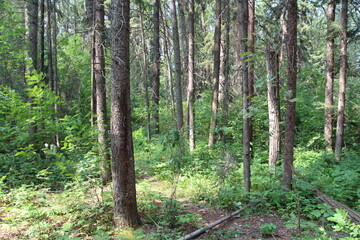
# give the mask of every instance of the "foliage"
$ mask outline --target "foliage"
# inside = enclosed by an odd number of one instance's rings
[[[271,223],[269,224],[264,224],[260,226],[260,231],[261,235],[266,236],[271,235],[273,236],[277,229],[277,225]]]
[[[328,220],[336,223],[333,227],[334,230],[338,232],[339,231],[349,234],[349,237],[339,238],[342,239],[349,239],[347,240],[354,239],[358,239],[360,236],[360,225],[359,225],[352,223],[348,217],[348,213],[344,210],[340,209],[336,209],[336,213],[331,217],[328,217]]]

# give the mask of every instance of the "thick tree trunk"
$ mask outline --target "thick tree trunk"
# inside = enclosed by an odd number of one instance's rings
[[[112,153],[113,163],[112,168],[113,188],[114,210],[114,221],[116,226],[127,225],[134,227],[140,225],[140,220],[137,208],[135,181],[134,156],[133,147],[131,120],[130,97],[130,4],[130,0],[112,0],[111,5],[112,14],[111,35],[111,121],[112,143]]]
[[[159,111],[160,89],[160,0],[154,0],[153,24],[154,29],[153,30],[153,45],[152,54],[153,52],[152,71],[153,75],[152,80],[152,98],[153,102],[152,111],[153,130],[155,134],[160,133],[159,124]]]
[[[220,55],[221,33],[221,0],[216,0],[215,21],[214,45],[214,65],[212,97],[211,112],[211,116],[209,132],[209,141],[208,145],[210,148],[216,143],[215,134],[216,121],[218,106],[219,84],[220,62]]]
[[[175,0],[171,0],[170,5],[172,20],[172,31],[173,35],[174,53],[175,75],[175,91],[176,107],[176,111],[177,127],[179,132],[182,130],[183,126],[183,117],[182,96],[182,78],[180,51],[180,47],[178,30],[178,26],[176,8],[176,4]]]
[[[348,4],[348,0],[342,0],[341,19],[341,28],[342,28],[341,32],[340,55],[341,55],[340,64],[339,88],[338,106],[337,125],[336,131],[335,154],[336,160],[339,161],[341,160],[341,156],[340,156],[342,149],[344,129],[345,94],[346,88],[346,81],[347,59],[347,18]]]
[[[188,9],[189,13],[189,25],[188,48],[188,77],[187,100],[187,120],[188,124],[189,144],[189,149],[192,153],[195,149],[195,135],[194,122],[195,118],[194,105],[194,84],[195,76],[194,47],[194,16],[195,0],[189,0],[189,5]]]
[[[280,141],[281,137],[280,124],[280,109],[279,86],[279,81],[277,72],[278,68],[278,57],[275,51],[271,49],[270,45],[267,45],[266,52],[267,81],[267,95],[268,103],[269,125],[269,166],[273,168],[278,163],[280,155]]]
[[[335,0],[328,0],[327,17],[327,42],[326,65],[326,75],[325,98],[325,112],[324,135],[326,147],[326,150],[331,151],[333,150],[332,143],[332,123],[333,119],[332,118],[333,94],[334,72],[334,37],[332,27],[332,25],[335,19]]]
[[[292,189],[291,182],[293,175],[294,144],[296,103],[295,101],[296,95],[297,66],[297,4],[297,0],[288,0],[288,16],[289,16],[287,28],[288,30],[288,46],[287,50],[288,56],[288,75],[287,88],[286,99],[285,134],[284,164],[283,165],[283,184],[287,189]]]
[[[104,5],[104,0],[95,0],[95,27],[94,25],[95,33],[95,39],[94,46],[95,54],[94,75],[96,86],[96,107],[97,117],[98,139],[99,154],[100,162],[101,180],[104,185],[111,180],[111,174],[110,163],[111,159],[109,151],[110,147],[109,142],[108,132],[109,128],[107,116],[106,99],[106,90],[105,67],[105,29],[104,18],[105,14]]]
[[[239,27],[240,43],[240,60],[242,76],[243,100],[243,150],[244,172],[244,186],[246,191],[249,192],[251,188],[251,182],[250,161],[251,157],[250,142],[250,129],[249,106],[249,90],[248,71],[247,58],[245,55],[247,51],[248,29],[248,0],[240,0],[238,5],[239,11],[239,19],[240,23]]]

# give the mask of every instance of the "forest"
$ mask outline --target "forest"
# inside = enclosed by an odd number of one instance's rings
[[[360,239],[360,2],[354,0],[85,0],[0,0],[0,239],[83,239],[106,240],[269,239]]]

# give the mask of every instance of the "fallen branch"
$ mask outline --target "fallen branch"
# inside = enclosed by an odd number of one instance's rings
[[[347,211],[350,218],[354,223],[360,223],[360,214],[352,209],[346,205],[339,202],[331,198],[316,188],[314,186],[312,189],[319,198],[320,200],[334,208],[339,208],[343,209]]]
[[[216,226],[233,217],[237,215],[252,204],[247,204],[247,205],[236,211],[224,217],[217,220],[218,221],[213,222],[206,226],[191,233],[177,240],[187,240],[192,239],[199,236],[204,233],[208,230]]]

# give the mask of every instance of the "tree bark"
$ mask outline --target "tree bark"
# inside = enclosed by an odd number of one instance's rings
[[[186,6],[187,4],[190,0],[178,0],[179,9],[180,29],[180,34],[182,55],[183,57],[181,63],[182,61],[182,68],[184,71],[184,73],[188,70],[188,60],[187,56],[188,52],[188,34],[186,18],[185,13]],[[183,78],[184,79],[183,83],[184,91],[185,93],[187,91],[188,79],[187,74],[184,74]]]
[[[281,137],[280,124],[280,105],[279,90],[278,67],[278,57],[276,52],[267,44],[266,53],[266,57],[267,79],[267,93],[268,103],[269,125],[269,166],[273,168],[278,163],[280,155],[280,141]]]
[[[251,158],[250,139],[250,129],[249,106],[249,90],[248,71],[247,58],[245,55],[247,51],[248,25],[248,19],[249,21],[248,12],[248,0],[240,0],[238,7],[240,26],[239,24],[240,46],[240,60],[242,76],[243,98],[243,146],[244,180],[244,186],[246,191],[249,192],[251,188],[251,181],[250,162]]]
[[[110,163],[111,159],[109,151],[110,147],[108,134],[109,128],[107,116],[106,99],[106,89],[105,66],[105,29],[104,18],[105,14],[104,5],[104,0],[95,0],[95,23],[94,27],[95,31],[94,40],[95,38],[94,46],[95,54],[94,75],[96,86],[96,106],[97,118],[99,158],[100,158],[100,174],[101,180],[104,185],[111,180],[111,174]]]
[[[133,227],[140,225],[140,219],[137,208],[135,180],[134,157],[131,121],[130,96],[130,0],[112,0],[111,5],[112,18],[111,31],[111,121],[112,143],[112,155],[113,161],[112,168],[113,188],[114,210],[114,221],[116,226],[125,225]]]
[[[339,88],[338,107],[337,124],[336,133],[335,152],[335,156],[337,161],[341,161],[341,156],[340,156],[342,149],[344,129],[345,94],[346,89],[346,85],[347,55],[347,18],[348,4],[348,0],[342,0],[341,19],[341,32],[340,55],[340,65]]]
[[[287,2],[289,0],[283,0],[282,3],[283,5],[280,17],[280,22],[282,31],[281,36],[281,41],[280,58],[280,62],[281,66],[284,66],[285,64],[285,58],[287,53],[286,48],[287,48],[287,44],[288,38],[287,40],[288,32],[286,21],[287,5],[288,5]]]
[[[325,98],[325,112],[324,135],[326,147],[326,150],[331,151],[333,150],[332,143],[332,123],[333,119],[332,118],[333,94],[334,72],[334,34],[332,29],[335,18],[335,10],[336,6],[334,0],[328,0],[327,15],[327,41],[326,64],[326,75]]]
[[[149,92],[148,87],[149,89],[148,68],[148,64],[147,47],[146,43],[144,27],[143,12],[142,3],[139,4],[140,10],[140,16],[141,34],[142,42],[143,52],[144,78],[144,82],[143,82],[145,94],[146,111],[147,119],[147,138],[149,144],[151,140],[151,128],[150,111]]]
[[[152,80],[152,98],[153,102],[152,111],[153,130],[155,134],[160,133],[159,124],[159,111],[160,89],[160,0],[154,0],[153,25],[154,23],[153,36],[153,45],[152,54],[153,52],[152,71],[153,75]]]
[[[195,98],[194,97],[194,86],[195,76],[194,47],[194,16],[195,0],[188,0],[189,25],[188,48],[188,76],[187,99],[187,120],[188,124],[189,144],[189,151],[192,152],[195,150],[195,131],[194,126],[195,117],[194,106],[193,106]]]
[[[51,13],[52,9],[51,2],[50,0],[46,0],[47,14],[47,31],[48,51],[48,64],[47,69],[48,67],[47,76],[48,84],[50,89],[53,90],[54,90],[53,71],[53,56],[52,37],[52,26]]]
[[[183,117],[182,96],[182,77],[180,51],[179,35],[178,30],[178,25],[176,9],[176,4],[175,0],[171,0],[170,2],[170,6],[172,19],[172,31],[173,35],[174,53],[175,75],[175,89],[176,109],[177,127],[179,132],[182,130],[183,126]]]
[[[29,52],[28,54],[31,60],[32,61],[31,66],[29,69],[30,73],[33,70],[38,70],[38,61],[37,57],[38,45],[38,0],[27,0],[27,13],[28,15],[29,33],[28,37],[29,41]]]
[[[247,51],[253,55],[249,56],[254,59],[255,49],[255,0],[249,0],[248,5],[249,3],[248,9],[249,13],[248,18],[249,16],[248,27],[248,46]],[[255,70],[254,65],[254,61],[252,61],[254,60],[248,61],[248,77],[249,99],[249,106],[250,108],[252,104],[252,100],[254,97],[254,72]],[[253,142],[254,134],[253,135],[254,130],[252,118],[250,118],[249,121],[249,137],[250,145],[253,146]],[[251,153],[250,153],[252,156],[252,150],[254,149],[250,149]]]
[[[215,21],[214,45],[214,65],[213,82],[212,97],[211,114],[209,134],[209,141],[208,145],[210,148],[216,143],[215,134],[216,120],[218,107],[219,85],[220,62],[220,55],[221,33],[221,0],[216,0]]]
[[[40,59],[39,72],[40,72],[44,73],[45,69],[45,0],[41,0],[40,5],[40,30],[39,34],[40,38]]]
[[[295,127],[296,99],[296,91],[297,69],[297,4],[297,0],[288,0],[288,16],[289,16],[287,28],[288,30],[288,46],[287,50],[288,58],[288,73],[287,86],[286,99],[285,134],[284,164],[283,165],[283,184],[286,188],[290,190],[292,188],[291,181],[293,177],[293,170],[294,148]]]

